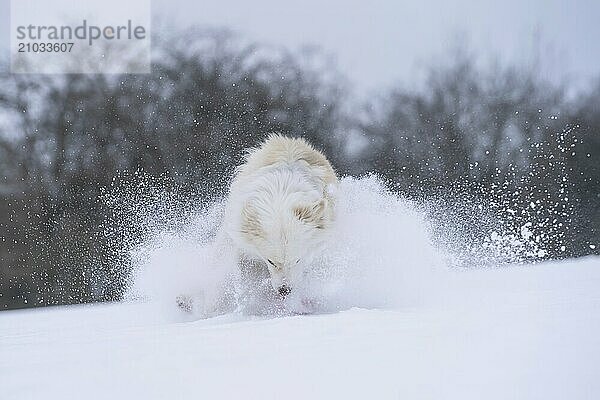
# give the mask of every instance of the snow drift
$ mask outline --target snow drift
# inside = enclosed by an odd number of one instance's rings
[[[152,303],[128,303],[3,312],[0,316],[0,383],[3,398],[14,400],[43,398],[48,400],[69,398],[102,399],[228,398],[301,399],[481,399],[597,399],[600,395],[599,367],[600,351],[600,258],[594,257],[581,260],[494,269],[454,271],[452,282],[441,291],[447,301],[394,310],[352,309],[332,314],[273,317],[257,317],[229,314],[215,318],[179,323],[167,322]]]
[[[533,265],[523,261],[537,261],[545,249],[532,220],[512,231],[496,227],[494,217],[483,212],[475,223],[484,226],[486,234],[478,236],[460,223],[441,223],[432,204],[418,204],[392,194],[374,177],[343,179],[338,195],[338,219],[330,245],[323,257],[308,270],[299,296],[313,300],[314,308],[307,316],[298,297],[277,305],[246,294],[237,274],[232,250],[214,241],[224,209],[219,201],[188,207],[173,206],[172,199],[159,194],[147,210],[142,202],[134,204],[134,218],[143,228],[143,238],[127,248],[133,263],[129,301],[113,304],[2,312],[0,318],[0,384],[3,399],[117,398],[122,399],[206,398],[325,399],[337,398],[424,399],[594,399],[600,396],[598,360],[600,356],[600,261],[599,257]],[[178,309],[174,298],[183,293],[200,293],[206,297],[227,295],[228,301],[218,317],[205,319],[203,313],[189,314]]]

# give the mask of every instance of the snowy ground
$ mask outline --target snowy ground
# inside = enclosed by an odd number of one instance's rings
[[[329,398],[424,399],[599,399],[600,392],[600,257],[565,262],[448,273],[436,299],[422,304],[392,309],[353,309],[330,314],[273,318],[228,315],[206,320],[186,321],[183,315],[164,312],[152,304],[122,304],[67,307],[0,313],[0,399],[193,399],[216,398],[285,399]]]

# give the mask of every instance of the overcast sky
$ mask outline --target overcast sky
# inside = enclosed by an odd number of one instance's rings
[[[262,42],[296,48],[304,44],[316,44],[337,57],[339,68],[360,90],[372,91],[398,82],[408,84],[417,79],[422,68],[447,53],[449,48],[458,41],[468,37],[471,47],[487,56],[495,56],[511,62],[527,63],[533,59],[532,51],[541,48],[550,76],[568,75],[580,86],[600,73],[600,0],[561,0],[447,1],[441,0],[397,1],[309,0],[295,1],[273,0],[227,0],[209,1],[187,0],[153,0],[153,14],[171,25],[198,24],[231,28],[246,37]],[[9,0],[0,0],[0,11],[3,42],[7,42],[8,30]]]

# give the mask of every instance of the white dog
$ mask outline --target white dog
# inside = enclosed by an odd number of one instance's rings
[[[330,163],[322,153],[316,150],[304,140],[272,135],[259,147],[248,152],[245,163],[238,168],[231,186],[225,213],[225,232],[232,240],[242,261],[254,269],[268,270],[272,288],[282,298],[288,295],[302,276],[304,266],[308,265],[325,243],[334,217],[334,205],[331,192],[338,183],[338,179]]]

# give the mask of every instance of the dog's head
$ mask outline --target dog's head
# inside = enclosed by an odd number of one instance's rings
[[[273,203],[270,198],[267,203],[258,198],[248,200],[243,207],[240,231],[243,240],[250,249],[256,256],[264,261],[270,275],[273,288],[283,297],[287,296],[301,277],[305,266],[310,263],[325,243],[327,236],[327,229],[331,221],[330,213],[328,209],[328,201],[324,196],[311,201],[299,201],[289,198]]]

